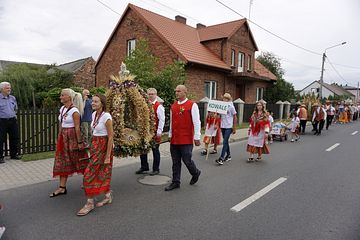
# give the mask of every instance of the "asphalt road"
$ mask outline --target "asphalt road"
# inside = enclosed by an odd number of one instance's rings
[[[345,125],[334,125],[320,136],[304,135],[298,143],[276,142],[270,146],[271,154],[264,157],[263,162],[247,164],[246,142],[233,143],[231,147],[233,160],[221,166],[214,165],[215,156],[211,155],[207,162],[198,152],[194,152],[194,159],[202,172],[198,183],[193,186],[188,185],[191,177],[183,164],[181,188],[170,192],[164,192],[164,186],[149,186],[138,183],[135,171],[140,167],[136,164],[114,169],[112,185],[115,197],[113,204],[97,209],[84,217],[77,217],[76,213],[82,206],[85,200],[81,186],[81,176],[72,177],[69,181],[67,195],[51,199],[47,195],[58,186],[56,181],[47,182],[4,191],[0,191],[0,200],[6,207],[0,214],[0,223],[8,227],[3,239],[15,240],[20,239],[32,240],[47,239],[127,239],[131,240],[144,239],[242,239],[247,240],[258,239],[295,240],[299,239],[314,240],[360,240],[360,193],[359,189],[360,175],[360,133],[350,135],[355,131],[360,131],[360,122]],[[235,213],[230,209],[281,177],[287,178],[285,181],[240,211]],[[162,173],[171,176],[171,164],[169,159],[164,159],[161,164]],[[337,143],[340,144],[329,152],[325,150]]]

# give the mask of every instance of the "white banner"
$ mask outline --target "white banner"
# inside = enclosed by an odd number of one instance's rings
[[[216,112],[220,114],[226,114],[228,109],[228,107],[230,103],[228,102],[213,100],[209,100],[208,107],[208,112]]]

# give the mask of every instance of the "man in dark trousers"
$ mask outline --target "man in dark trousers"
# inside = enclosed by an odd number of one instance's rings
[[[7,139],[7,134],[9,135],[10,151],[10,155],[11,159],[15,159],[18,160],[22,157],[18,155],[19,151],[18,152],[19,140],[19,135],[16,117],[17,105],[16,99],[14,96],[10,95],[11,91],[11,87],[10,83],[6,82],[1,82],[0,85],[0,163],[5,163],[3,154],[4,144]]]
[[[149,174],[153,176],[158,175],[160,172],[159,165],[160,167],[160,154],[159,147],[165,122],[165,110],[163,106],[157,100],[157,90],[154,88],[149,88],[147,91],[149,102],[152,104],[155,115],[155,134],[154,141],[155,139],[155,144],[152,148],[153,156],[153,171]],[[141,165],[140,169],[136,171],[136,174],[140,174],[147,173],[148,170],[149,172],[149,166],[148,161],[147,154],[143,154],[139,156],[141,160]]]
[[[192,158],[193,144],[200,147],[200,138],[201,134],[200,129],[201,127],[199,109],[197,104],[187,99],[187,88],[183,85],[178,85],[175,90],[177,101],[171,105],[171,118],[169,134],[170,142],[170,151],[173,165],[172,166],[173,174],[172,183],[164,189],[166,192],[180,187],[181,166],[183,161],[192,176],[190,183],[191,186],[197,182],[201,172],[196,166]]]

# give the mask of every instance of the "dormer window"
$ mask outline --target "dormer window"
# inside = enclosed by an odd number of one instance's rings
[[[244,62],[245,54],[241,52],[239,52],[238,55],[238,72],[244,72]]]

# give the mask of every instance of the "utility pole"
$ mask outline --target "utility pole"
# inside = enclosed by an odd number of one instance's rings
[[[357,97],[356,101],[359,102],[359,96],[360,98],[359,93],[359,82],[358,80],[357,89]]]
[[[323,77],[324,69],[324,65],[326,57],[326,51],[331,48],[332,48],[346,44],[346,42],[342,42],[342,43],[334,45],[334,46],[329,47],[325,49],[323,54],[322,57],[322,66],[320,80],[319,96],[320,100],[321,101],[323,97],[322,91],[323,87],[322,88],[323,82]]]
[[[323,81],[324,65],[326,57],[325,51],[322,56],[322,66],[321,71],[320,82],[319,95],[318,95],[320,99],[321,102],[323,96],[322,91]]]

